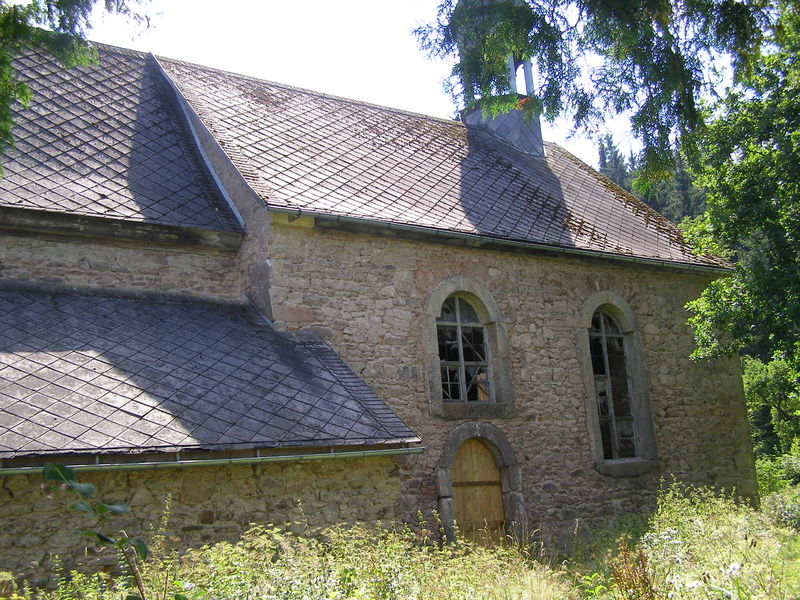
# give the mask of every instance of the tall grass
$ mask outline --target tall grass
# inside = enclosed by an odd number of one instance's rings
[[[235,542],[204,546],[179,555],[169,550],[165,535],[156,535],[152,544],[153,554],[142,569],[149,600],[343,600],[347,599],[380,600],[574,600],[594,598],[604,600],[785,600],[800,598],[800,538],[791,525],[800,526],[800,492],[790,489],[764,501],[762,511],[710,490],[672,484],[662,492],[652,515],[630,515],[581,544],[564,562],[541,563],[542,552],[514,546],[487,547],[466,542],[442,543],[423,529],[364,526],[339,527],[302,535],[272,526],[256,526]],[[136,590],[129,578],[57,573],[58,588],[49,591],[17,590],[16,597],[28,600],[121,600]]]
[[[474,545],[462,540],[454,543],[439,543],[430,536],[410,529],[356,525],[329,529],[310,535],[301,535],[276,527],[255,526],[235,543],[219,543],[192,550],[180,556],[169,551],[158,540],[153,546],[153,555],[141,571],[149,599],[164,600],[177,597],[189,600],[314,600],[330,599],[401,600],[567,600],[580,598],[565,574],[528,560],[523,550],[513,547]],[[73,578],[61,577],[55,591],[21,592],[20,598],[48,600],[117,600],[137,592],[126,576],[112,580],[103,576],[77,575]]]
[[[685,599],[786,600],[800,598],[800,540],[796,531],[781,522],[781,513],[770,509],[774,504],[774,498],[765,499],[765,510],[759,510],[728,495],[706,488],[689,487],[674,483],[661,492],[655,512],[649,517],[643,534],[637,523],[627,531],[615,531],[619,536],[615,544],[604,549],[594,547],[595,553],[572,563],[578,586],[583,588],[583,596],[612,600],[678,600]],[[580,571],[588,566],[595,570],[589,576],[594,587],[586,584],[587,574]]]

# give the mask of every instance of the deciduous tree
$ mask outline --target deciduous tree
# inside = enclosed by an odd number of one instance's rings
[[[800,62],[800,3],[783,1],[778,7],[780,17],[771,32],[766,50],[753,64],[752,74],[740,83],[719,106],[716,115],[704,135],[698,181],[707,192],[708,223],[717,241],[734,252],[735,268],[732,276],[714,281],[690,307],[694,315],[691,320],[698,343],[696,357],[712,357],[736,351],[748,345],[766,343],[769,353],[777,352],[795,366],[800,365],[800,168]]]

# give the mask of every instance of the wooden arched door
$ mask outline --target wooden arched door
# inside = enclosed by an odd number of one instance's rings
[[[459,528],[464,536],[474,541],[498,541],[503,538],[504,514],[500,474],[494,458],[485,444],[478,439],[472,438],[465,441],[457,450],[452,474],[456,519]]]

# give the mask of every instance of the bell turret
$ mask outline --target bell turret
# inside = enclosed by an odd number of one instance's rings
[[[495,139],[527,154],[538,156],[544,156],[541,127],[538,115],[532,115],[517,109],[491,117],[483,115],[480,98],[476,100],[474,90],[464,81],[464,100],[474,106],[461,112],[462,121],[469,126],[475,127],[487,133]],[[500,12],[496,9],[502,5],[527,6],[524,0],[459,0],[453,12],[467,12],[468,18],[462,20],[458,27],[450,25],[459,51],[459,61],[463,59],[474,46],[485,43],[478,37],[500,22]],[[508,90],[498,90],[498,93],[506,93],[519,94],[517,83],[517,73],[521,66],[523,71],[526,94],[520,94],[521,99],[535,94],[532,65],[529,58],[521,59],[510,54],[507,58],[508,78]]]

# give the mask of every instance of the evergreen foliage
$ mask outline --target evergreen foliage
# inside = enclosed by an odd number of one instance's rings
[[[626,160],[610,134],[606,134],[599,139],[598,149],[599,157],[599,172],[607,177],[624,189],[636,195],[654,209],[675,223],[679,223],[685,218],[699,216],[705,210],[705,195],[702,189],[694,185],[694,180],[679,155],[676,159],[675,168],[666,178],[642,184],[646,179],[646,166],[634,153]]]
[[[636,158],[632,155],[627,161],[609,133],[607,133],[599,139],[598,150],[599,157],[598,168],[599,172],[627,191],[632,192],[634,187],[632,185],[634,173],[636,169]]]
[[[44,51],[56,57],[65,68],[85,64],[96,59],[96,53],[85,39],[90,23],[91,11],[98,0],[34,0],[27,3],[15,3],[0,1],[0,158],[13,144],[13,111],[18,106],[26,106],[30,99],[29,89],[26,83],[19,79],[12,62],[15,56],[26,50]],[[102,0],[106,11],[123,15],[137,22],[148,23],[148,18],[137,7],[148,0]]]
[[[415,31],[422,48],[437,57],[460,55],[453,72],[453,91],[458,102],[470,103],[479,95],[484,109],[492,113],[518,107],[518,97],[511,92],[505,60],[512,54],[516,60],[531,59],[537,72],[537,86],[534,95],[523,106],[550,119],[562,113],[572,113],[576,126],[588,126],[606,111],[631,113],[632,132],[643,142],[643,157],[650,173],[667,173],[673,164],[675,139],[699,128],[705,120],[697,99],[715,83],[714,61],[722,54],[729,57],[735,79],[748,76],[763,44],[764,29],[772,16],[771,3],[764,0],[709,0],[685,3],[675,0],[587,0],[577,1],[547,0],[441,0],[436,21]],[[599,55],[601,62],[591,59]]]

